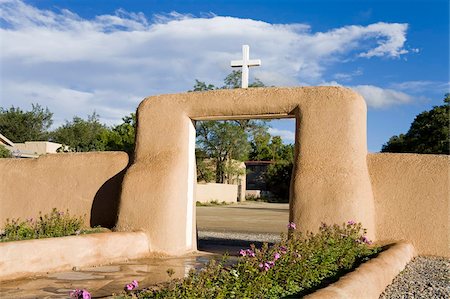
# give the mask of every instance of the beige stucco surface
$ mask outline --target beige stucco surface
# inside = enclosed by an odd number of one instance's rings
[[[79,216],[86,215],[86,224],[97,225],[112,227],[115,223],[117,215],[117,207],[120,193],[121,173],[128,164],[128,154],[119,152],[92,152],[90,153],[76,153],[50,154],[34,159],[0,159],[0,223],[2,227],[7,218],[19,218],[23,220],[38,216],[39,211],[45,214],[49,212],[54,208],[64,211],[68,209],[71,214]]]
[[[127,259],[134,259],[148,256],[150,251],[147,236],[143,232],[125,233],[126,232],[118,233],[102,233],[96,234],[55,238],[0,243],[0,280],[9,280],[52,271],[52,272],[68,270],[77,267],[106,264],[110,263],[123,261]]]
[[[405,239],[411,242],[421,255],[429,255],[450,256],[450,191],[449,187],[450,156],[446,155],[391,154],[369,154],[367,159],[375,199],[376,231],[378,240],[398,240]]]
[[[224,90],[155,96],[145,99],[139,106],[137,114],[138,122],[134,164],[128,169],[124,179],[119,213],[118,228],[125,231],[141,229],[147,233],[153,248],[158,251],[176,254],[196,249],[195,234],[195,218],[193,197],[195,186],[195,158],[194,154],[195,136],[194,120],[205,120],[291,117],[296,119],[296,139],[294,172],[291,187],[291,220],[300,224],[302,230],[317,230],[321,222],[341,223],[350,219],[362,222],[368,229],[370,238],[375,234],[373,198],[366,160],[366,104],[362,97],[349,89],[338,87],[303,87],[299,88],[268,88]]]
[[[357,299],[361,298],[368,299],[377,299],[385,289],[393,280],[417,254],[413,246],[407,242],[400,242],[393,245],[385,251],[381,253],[376,257],[364,263],[352,272],[340,278],[337,282],[310,295],[303,297],[306,299],[343,299],[352,298]]]
[[[238,185],[230,184],[207,183],[205,184],[197,184],[196,189],[195,196],[195,200],[204,203],[214,201],[222,202],[233,203],[237,202],[238,194]]]

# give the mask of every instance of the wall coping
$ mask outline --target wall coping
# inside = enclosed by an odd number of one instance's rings
[[[389,245],[388,249],[382,252],[376,257],[362,264],[353,271],[343,276],[336,282],[303,298],[312,299],[351,299],[368,298],[378,299],[386,288],[393,280],[417,254],[415,249],[412,244],[406,241],[402,241]]]
[[[11,280],[51,272],[65,271],[76,267],[95,266],[145,257],[149,255],[149,242],[146,234],[142,232],[108,232],[84,235],[17,241],[6,242],[0,243],[0,280]]]

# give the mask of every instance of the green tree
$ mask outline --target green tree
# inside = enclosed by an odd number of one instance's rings
[[[38,104],[32,104],[32,108],[31,111],[24,111],[17,107],[12,106],[12,107],[8,109],[0,108],[0,132],[13,142],[18,143],[28,141],[40,141],[47,140],[48,136],[48,130],[52,123],[53,112],[52,114],[47,107],[45,109]]]
[[[11,158],[12,156],[11,152],[4,146],[2,145],[0,145],[0,158]]]
[[[256,134],[267,129],[265,121],[247,120],[233,120],[229,121],[196,121],[197,137],[197,153],[201,152],[205,154],[201,159],[213,159],[215,166],[215,179],[217,183],[223,183],[229,178],[239,173],[238,166],[232,160],[237,160],[242,161],[247,159],[250,149],[250,144],[249,139]],[[241,85],[241,71],[232,71],[224,80],[224,85],[219,89],[226,89],[239,88]],[[207,165],[197,157],[197,173],[201,179],[206,181],[210,178],[205,168]],[[204,91],[218,89],[216,86],[196,80],[192,91]],[[261,81],[257,80],[248,86],[250,87],[259,87],[264,85]]]
[[[239,125],[232,121],[203,121],[201,122],[197,122],[197,147],[206,153],[207,157],[213,159],[215,163],[216,175],[216,183],[224,183],[227,177],[231,176],[231,172],[236,172],[227,165],[227,162],[233,159],[242,161],[247,159],[249,149],[248,132]]]
[[[66,121],[66,123],[51,133],[52,140],[59,143],[63,144],[64,146],[68,146],[70,151],[82,152],[93,151],[102,151],[106,150],[108,141],[110,137],[110,130],[103,124],[99,123],[99,115],[94,112],[92,115],[88,116],[87,121],[79,117],[75,116],[72,121]]]
[[[450,95],[446,93],[444,100],[444,105],[434,106],[431,110],[423,112],[416,116],[407,133],[391,137],[387,143],[383,145],[381,152],[413,153],[428,154],[450,154],[449,129],[450,120],[449,107]]]
[[[110,130],[106,146],[106,150],[113,151],[124,151],[128,153],[131,158],[134,152],[135,144],[136,120],[136,113],[132,113],[128,116],[122,118],[123,123],[115,126]]]

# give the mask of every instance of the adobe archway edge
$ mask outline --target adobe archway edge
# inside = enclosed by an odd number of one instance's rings
[[[223,119],[296,117],[296,139],[294,165],[290,196],[290,218],[302,231],[316,231],[321,223],[341,223],[349,220],[360,221],[368,230],[368,237],[375,237],[374,200],[366,160],[367,153],[366,130],[366,104],[362,97],[350,89],[339,87],[296,87],[292,88],[265,88],[222,90],[153,96],[143,100],[138,108],[135,159],[124,178],[117,226],[118,230],[142,230],[148,235],[151,251],[172,254],[180,254],[196,250],[195,208],[194,195],[196,182],[195,167],[195,132],[194,121],[201,119]]]

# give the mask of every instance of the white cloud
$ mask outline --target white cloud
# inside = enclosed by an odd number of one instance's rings
[[[360,68],[356,69],[356,70],[349,73],[337,73],[333,75],[333,79],[334,78],[338,80],[347,81],[351,81],[353,78],[354,77],[363,75],[363,70]]]
[[[71,119],[74,114],[85,116],[95,109],[106,122],[120,121],[121,113],[128,113],[135,109],[141,99],[152,94],[186,91],[192,87],[195,78],[218,85],[231,70],[229,61],[240,57],[242,44],[250,44],[252,58],[262,59],[263,67],[252,69],[251,74],[259,78],[268,85],[282,85],[316,84],[322,81],[328,66],[346,59],[364,59],[382,56],[395,59],[406,52],[405,47],[407,24],[379,23],[363,26],[346,26],[323,32],[314,32],[307,24],[272,24],[257,20],[211,15],[199,17],[172,12],[164,15],[147,16],[143,14],[119,10],[113,15],[101,15],[91,19],[84,19],[69,10],[52,11],[39,9],[18,0],[0,0],[0,38],[2,42],[0,56],[2,79],[1,94],[2,106],[19,105],[24,108],[34,102],[39,102],[54,112],[57,119]],[[391,96],[401,99],[401,95],[391,92]],[[369,88],[359,87],[367,93]]]
[[[392,87],[399,90],[417,93],[423,92],[429,90],[433,90],[440,93],[447,93],[450,87],[450,82],[427,81],[405,81],[407,82],[393,83],[391,85]]]
[[[289,130],[285,130],[274,128],[269,128],[268,131],[272,136],[280,136],[284,143],[294,143],[295,141],[295,134],[294,132]]]
[[[358,85],[349,87],[361,94],[364,98],[368,106],[376,108],[382,108],[398,104],[403,104],[411,102],[413,98],[409,95],[403,92],[391,89],[387,89],[371,85]]]

